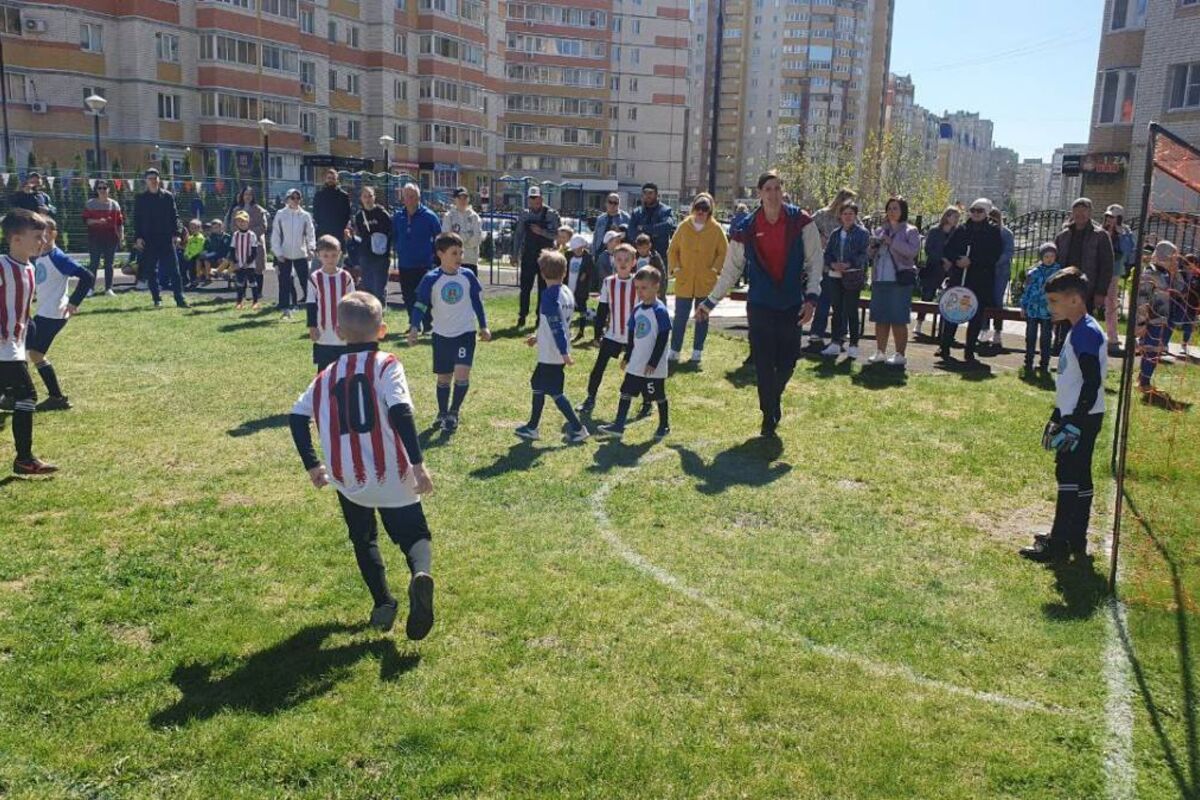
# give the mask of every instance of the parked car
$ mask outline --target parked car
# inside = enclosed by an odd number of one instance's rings
[[[481,259],[500,258],[507,256],[511,253],[514,227],[515,223],[515,216],[508,214],[483,214],[482,219],[483,240],[481,246]]]

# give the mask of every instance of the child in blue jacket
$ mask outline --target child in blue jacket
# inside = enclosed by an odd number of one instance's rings
[[[1058,263],[1056,246],[1050,241],[1039,246],[1040,263],[1026,273],[1025,286],[1020,302],[1026,324],[1025,372],[1032,372],[1035,352],[1040,340],[1040,356],[1038,369],[1044,375],[1048,375],[1052,347],[1053,325],[1045,290],[1046,282],[1061,269]]]

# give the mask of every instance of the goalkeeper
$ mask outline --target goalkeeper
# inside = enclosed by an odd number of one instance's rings
[[[1057,500],[1054,521],[1049,535],[1037,535],[1033,544],[1020,550],[1022,556],[1038,562],[1064,561],[1071,557],[1086,558],[1088,528],[1093,496],[1092,459],[1095,443],[1102,425],[1105,406],[1103,387],[1107,370],[1107,344],[1102,328],[1087,311],[1087,300],[1093,293],[1085,276],[1078,268],[1070,267],[1057,273],[1047,281],[1044,289],[1053,321],[1067,323],[1070,327],[1059,358],[1056,382],[1056,406],[1043,434],[1042,447],[1056,453]]]

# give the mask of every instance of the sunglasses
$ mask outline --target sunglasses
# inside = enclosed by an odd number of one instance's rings
[[[619,204],[619,201],[615,200],[608,200],[607,203],[609,205],[615,205]]]
[[[693,212],[704,213],[706,214],[711,213],[711,208],[707,206],[697,206],[693,208]]]
[[[970,213],[986,213],[984,209],[980,208],[972,208],[971,210],[970,208]]]

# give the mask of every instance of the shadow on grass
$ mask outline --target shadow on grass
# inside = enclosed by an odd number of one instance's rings
[[[568,445],[563,445],[547,447],[537,447],[535,443],[525,440],[521,440],[511,446],[508,451],[498,456],[492,464],[476,469],[469,473],[471,477],[479,479],[488,479],[504,475],[510,472],[520,472],[530,469],[544,455],[564,448]]]
[[[956,374],[964,381],[980,382],[996,378],[995,374],[990,366],[982,362],[971,363],[955,359],[941,360],[935,362],[935,369]]]
[[[380,680],[391,681],[419,666],[420,656],[416,654],[400,656],[393,639],[376,637],[327,648],[321,646],[331,635],[360,633],[366,626],[329,623],[305,628],[272,646],[241,659],[223,657],[208,663],[190,663],[177,666],[172,672],[171,681],[183,695],[175,704],[152,715],[149,722],[153,728],[173,727],[210,718],[225,710],[246,711],[261,715],[273,715],[325,694],[344,678],[354,664],[364,657],[373,656],[380,660]],[[232,663],[236,666],[222,677],[214,678],[214,673],[224,673]]]
[[[1047,619],[1054,621],[1070,621],[1090,618],[1103,603],[1107,594],[1107,578],[1096,571],[1091,558],[1059,562],[1051,565],[1055,579],[1055,590],[1060,594],[1061,603],[1048,603],[1043,606],[1043,613]]]
[[[86,311],[87,316],[117,314],[123,314],[144,312],[157,310],[153,306],[151,302],[147,298],[147,304],[133,307],[123,307],[119,308],[107,307],[96,308],[89,305]]]
[[[227,435],[234,437],[245,437],[266,430],[288,427],[289,421],[289,414],[277,414],[247,421],[227,431]]]
[[[654,439],[638,444],[627,444],[616,438],[603,438],[593,454],[594,463],[587,468],[588,472],[595,474],[603,474],[619,467],[632,467],[657,443]]]
[[[492,329],[492,341],[510,339],[523,339],[535,332],[535,328],[528,326],[519,329],[514,326],[507,326],[499,329],[495,328]]]
[[[883,364],[865,365],[858,373],[851,375],[851,381],[854,385],[871,390],[875,390],[902,387],[906,385],[908,377],[905,369]]]
[[[1035,388],[1047,391],[1053,391],[1055,388],[1055,381],[1052,373],[1048,372],[1044,373],[1032,370],[1025,370],[1023,367],[1019,374],[1019,380],[1023,383]],[[1107,393],[1116,393],[1106,389]]]
[[[791,472],[792,465],[787,463],[775,463],[784,450],[780,439],[755,437],[718,453],[711,462],[706,464],[702,456],[683,445],[671,444],[670,448],[679,454],[683,471],[688,475],[698,480],[697,490],[703,494],[715,495],[735,486],[764,487]]]
[[[827,357],[816,356],[817,359],[809,369],[811,375],[820,379],[828,379],[840,376],[850,376],[853,371],[854,361],[848,358],[838,359]]]
[[[1172,776],[1183,798],[1200,799],[1200,730],[1197,718],[1197,699],[1188,625],[1189,598],[1184,588],[1176,560],[1142,514],[1138,512],[1136,505],[1126,490],[1124,498],[1131,516],[1137,521],[1142,531],[1158,552],[1170,573],[1174,599],[1174,611],[1178,640],[1177,644],[1180,674],[1180,697],[1178,703],[1168,699],[1156,699],[1144,667],[1136,655],[1131,634],[1115,601],[1110,607],[1122,646],[1133,672],[1143,704]],[[1178,718],[1170,709],[1182,708],[1182,721],[1185,728],[1186,765],[1180,763],[1180,757],[1164,726],[1163,715]]]
[[[276,321],[273,319],[263,318],[260,312],[255,318],[248,319],[234,323],[225,324],[218,327],[216,331],[225,333],[274,325]]]
[[[1142,403],[1151,407],[1172,412],[1178,412],[1185,411],[1191,408],[1192,404],[1189,402],[1175,400],[1168,392],[1158,389],[1153,389],[1142,394]]]
[[[724,378],[732,385],[736,388],[743,388],[756,383],[756,371],[753,363],[749,363],[743,362],[741,365],[734,369],[726,371]]]
[[[423,451],[443,446],[451,441],[453,435],[446,432],[439,427],[432,426],[420,432],[418,439],[420,446]]]

